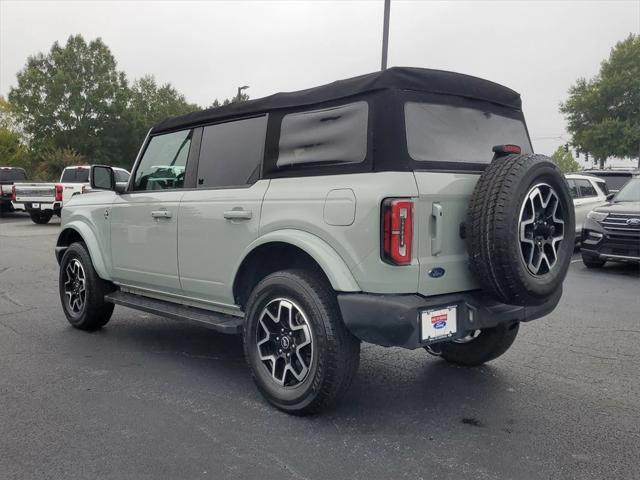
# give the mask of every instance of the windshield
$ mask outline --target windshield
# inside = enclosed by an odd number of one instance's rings
[[[66,168],[63,172],[61,179],[61,183],[89,183],[89,175],[90,169],[83,167],[75,167],[73,168]]]
[[[511,118],[484,110],[445,105],[411,102],[406,102],[405,107],[405,115],[407,146],[411,158],[417,161],[436,161],[490,164],[494,154],[491,148],[496,145],[513,144],[520,146],[523,153],[533,153],[524,122],[519,119]]]
[[[24,170],[16,168],[0,168],[0,181],[11,181],[13,182],[26,180],[26,175]]]
[[[624,186],[616,195],[613,202],[640,202],[640,177],[636,177],[628,181]]]

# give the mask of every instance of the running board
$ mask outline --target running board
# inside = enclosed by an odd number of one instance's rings
[[[223,314],[199,308],[186,306],[174,303],[119,291],[104,295],[104,301],[111,303],[169,318],[180,320],[184,320],[227,334],[238,334],[242,332],[243,318]]]

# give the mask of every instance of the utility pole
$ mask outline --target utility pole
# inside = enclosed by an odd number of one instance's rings
[[[384,11],[383,32],[382,53],[381,70],[387,69],[388,43],[389,26],[390,6],[390,0],[384,0]]]

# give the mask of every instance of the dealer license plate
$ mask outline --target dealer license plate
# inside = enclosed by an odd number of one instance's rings
[[[433,340],[451,336],[457,332],[457,306],[449,306],[444,308],[429,310],[421,312],[422,340]]]

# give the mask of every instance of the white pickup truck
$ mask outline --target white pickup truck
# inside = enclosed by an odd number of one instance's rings
[[[59,183],[15,183],[13,189],[12,202],[15,209],[24,209],[29,213],[33,222],[39,224],[47,224],[54,214],[60,216],[64,203],[74,196],[90,190],[89,179],[90,166],[86,166],[72,166],[64,168]],[[115,182],[121,184],[129,181],[129,172],[125,169],[114,167]]]

